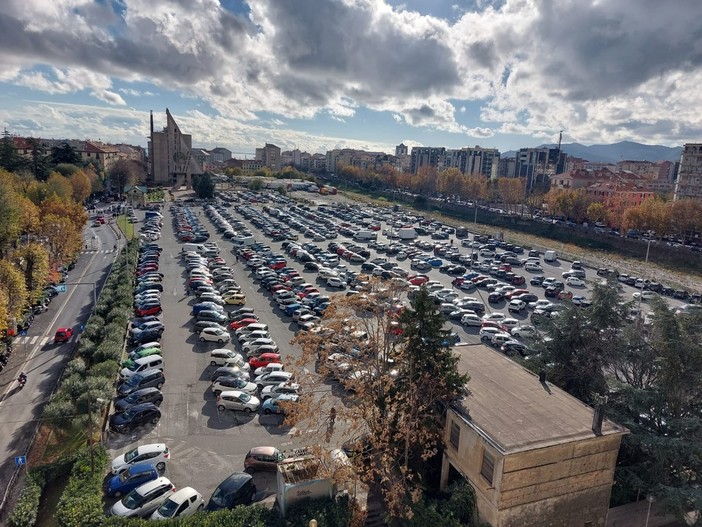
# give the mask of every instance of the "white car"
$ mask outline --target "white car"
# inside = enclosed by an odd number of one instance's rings
[[[346,282],[337,277],[332,276],[327,279],[327,285],[330,287],[337,287],[335,288],[345,289],[347,286]]]
[[[491,341],[494,336],[499,333],[504,333],[501,329],[493,327],[481,327],[479,334],[481,340],[486,340]]]
[[[248,371],[249,369],[248,364],[236,351],[221,348],[210,351],[210,366],[237,366]]]
[[[549,300],[543,299],[537,300],[539,301],[529,303],[529,307],[533,309],[550,309],[553,304]]]
[[[538,263],[532,262],[527,262],[524,267],[525,271],[537,272],[543,272],[543,268]]]
[[[489,321],[500,322],[507,318],[505,314],[498,312],[495,312],[484,315],[481,319],[485,322]]]
[[[254,340],[250,341],[244,343],[242,347],[244,352],[248,354],[249,353],[257,350],[263,347],[275,347],[277,350],[277,345],[275,341],[269,337],[262,338],[258,338]]]
[[[264,387],[261,392],[261,397],[264,401],[269,398],[273,398],[278,396],[282,394],[300,395],[300,385],[296,383],[288,382],[282,382],[276,385],[268,385]]]
[[[134,464],[145,462],[155,464],[157,469],[162,472],[165,469],[166,463],[170,458],[170,452],[167,446],[163,443],[153,443],[139,446],[125,453],[118,456],[112,460],[111,469],[113,474],[119,474]]]
[[[268,365],[259,367],[253,372],[254,378],[255,378],[274,371],[280,371],[284,370],[284,365],[281,363],[269,363]]]
[[[512,329],[510,333],[515,337],[522,338],[532,338],[538,336],[537,330],[533,326],[527,325],[519,326]]]
[[[199,296],[199,300],[203,302],[208,301],[206,302],[211,302],[217,305],[222,306],[224,302],[223,298],[219,294],[210,292],[206,292]]]
[[[292,315],[293,320],[297,321],[304,315],[309,314],[313,314],[313,311],[307,308],[303,307],[295,311]]]
[[[199,340],[202,342],[216,342],[221,345],[229,341],[230,339],[229,333],[221,328],[204,328],[199,335]]]
[[[633,298],[638,300],[639,298],[644,301],[646,301],[654,298],[658,295],[654,292],[649,290],[642,290],[644,291],[632,293]]]
[[[191,487],[184,487],[168,497],[156,511],[150,517],[151,520],[161,520],[173,518],[190,516],[204,509],[204,500],[201,494]]]
[[[266,386],[277,385],[283,382],[291,382],[293,379],[293,374],[289,372],[283,371],[274,371],[255,378],[254,381],[262,390]]]
[[[244,346],[249,342],[251,342],[260,338],[271,338],[270,333],[266,330],[257,330],[240,336],[238,339],[241,345]]]
[[[475,326],[480,327],[482,324],[482,319],[478,315],[474,314],[464,314],[461,319],[461,324],[465,326]]]
[[[523,311],[526,307],[526,303],[524,301],[517,299],[513,299],[515,300],[511,300],[508,306],[508,310],[510,313],[515,312],[519,313],[519,312]]]
[[[237,390],[230,391],[222,391],[218,397],[217,395],[217,409],[222,412],[226,410],[243,411],[249,413],[257,411],[260,406],[260,400],[257,398],[245,392]]]
[[[519,325],[519,320],[512,318],[508,317],[499,322],[504,327],[511,330]]]
[[[245,377],[229,376],[220,376],[211,384],[211,388],[216,397],[218,395],[222,392],[235,390],[245,392],[251,395],[256,395],[258,392],[258,385],[248,381]]]
[[[162,477],[141,485],[124,496],[121,500],[114,504],[110,512],[112,516],[127,517],[145,517],[149,516],[167,499],[175,493],[175,487],[168,478]]]
[[[490,341],[493,346],[499,347],[506,342],[514,339],[509,333],[504,332],[500,332],[493,335]]]
[[[566,284],[570,286],[577,287],[583,287],[585,286],[585,282],[579,278],[573,276],[569,276],[566,280]]]

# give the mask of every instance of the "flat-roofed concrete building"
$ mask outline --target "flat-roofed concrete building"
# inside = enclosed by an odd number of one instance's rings
[[[481,521],[488,522],[494,527],[593,527],[604,525],[607,515],[616,461],[622,436],[628,433],[627,429],[602,417],[602,411],[597,411],[485,345],[468,345],[454,348],[460,357],[459,370],[470,374],[469,395],[452,405],[447,413],[445,444],[441,478],[442,488],[452,481],[464,478],[474,487]]]

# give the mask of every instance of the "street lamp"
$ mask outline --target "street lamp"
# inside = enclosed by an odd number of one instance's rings
[[[318,523],[316,519],[311,519],[309,522],[309,527],[317,527],[318,525]]]
[[[645,527],[648,527],[650,514],[651,510],[652,504],[656,499],[654,495],[649,493],[646,497],[647,503],[648,501],[648,506],[645,524]]]
[[[94,470],[94,461],[93,438],[93,429],[92,406],[92,399],[88,398],[88,420],[89,434],[88,441],[90,454],[91,466],[91,472],[95,471]],[[106,400],[98,397],[94,401],[99,404],[103,404],[107,402]]]

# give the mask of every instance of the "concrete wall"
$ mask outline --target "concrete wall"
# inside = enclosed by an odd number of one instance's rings
[[[453,412],[448,413],[445,440],[446,446],[442,468],[442,486],[446,486],[450,462],[474,487],[481,521],[489,522],[494,527],[584,527],[588,521],[594,526],[603,525],[606,518],[617,456],[621,439],[619,434],[586,439],[503,456]],[[495,461],[492,486],[481,476],[480,472],[484,451],[488,451]],[[455,449],[450,443],[451,422],[458,424],[460,431],[459,449]]]

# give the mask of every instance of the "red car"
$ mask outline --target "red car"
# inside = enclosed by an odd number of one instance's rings
[[[319,292],[317,288],[313,287],[308,287],[298,293],[297,296],[301,299],[307,296],[308,294],[313,293],[317,293]]]
[[[54,343],[64,343],[69,342],[73,335],[73,332],[72,328],[59,328],[56,332],[54,338]]]
[[[283,261],[276,261],[269,266],[272,270],[276,270],[281,269],[287,265],[287,262]]]
[[[161,313],[162,309],[160,305],[156,305],[143,308],[139,308],[135,309],[135,314],[140,317],[144,316],[153,315],[157,315]]]
[[[253,357],[249,360],[249,364],[252,369],[255,369],[260,367],[264,367],[271,363],[280,363],[281,354],[273,353],[264,353],[257,357]]]
[[[252,318],[245,318],[237,321],[233,321],[229,326],[229,330],[234,330],[242,328],[247,326],[250,324],[260,322],[256,319]]]
[[[429,281],[428,277],[424,275],[418,275],[409,279],[409,283],[413,285],[420,286]]]
[[[572,300],[573,296],[573,293],[569,291],[560,291],[556,297],[560,300]]]

